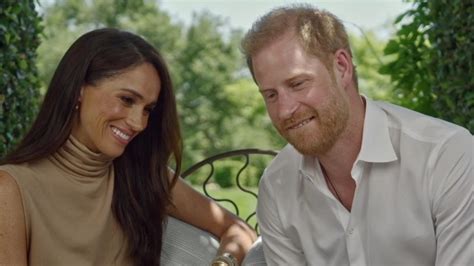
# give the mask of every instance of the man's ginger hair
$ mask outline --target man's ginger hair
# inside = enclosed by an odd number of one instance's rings
[[[248,66],[255,81],[255,75],[252,63],[252,57],[263,49],[270,43],[278,39],[286,33],[293,32],[300,43],[304,48],[307,53],[315,56],[322,61],[329,71],[332,67],[331,60],[337,50],[342,49],[346,50],[352,58],[350,46],[347,33],[343,24],[336,16],[327,11],[318,9],[309,5],[300,4],[277,8],[271,11],[257,20],[246,34],[242,41],[241,46],[243,52]],[[354,66],[354,74],[353,79],[357,88],[357,77]]]

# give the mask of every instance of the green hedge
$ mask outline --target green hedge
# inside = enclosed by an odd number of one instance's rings
[[[385,55],[393,54],[397,55],[397,59],[381,68],[381,73],[390,75],[396,86],[396,92],[395,99],[401,104],[410,108],[451,121],[465,127],[474,133],[474,8],[473,1],[459,0],[446,1],[442,0],[412,0],[413,4],[412,8],[400,16],[395,22],[401,26],[394,38],[390,40],[385,49]]]
[[[39,96],[39,81],[37,77],[38,73],[35,64],[36,54],[36,50],[39,45],[39,35],[42,29],[40,23],[41,19],[35,9],[34,0],[3,0],[0,4],[0,121],[0,158],[18,142],[32,122],[37,113]]]
[[[434,81],[432,84],[433,91],[437,96],[434,106],[442,118],[464,126],[474,133],[474,1],[460,0],[442,1],[438,0],[436,1],[430,1],[431,16],[435,19],[430,34],[434,49],[431,52],[431,60],[432,70],[434,74]]]

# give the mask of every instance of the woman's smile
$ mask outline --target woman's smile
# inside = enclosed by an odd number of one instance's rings
[[[116,127],[112,126],[111,125],[112,132],[113,134],[119,142],[125,145],[128,144],[131,139],[132,135],[128,133],[126,133],[122,130]]]

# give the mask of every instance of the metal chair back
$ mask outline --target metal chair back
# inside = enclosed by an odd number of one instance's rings
[[[233,200],[225,198],[217,198],[209,194],[207,187],[210,183],[211,179],[214,175],[216,166],[215,163],[220,161],[240,159],[242,164],[235,177],[235,183],[242,192],[250,195],[256,199],[258,199],[258,195],[242,185],[241,174],[248,168],[251,163],[251,157],[253,158],[257,156],[269,156],[273,157],[278,153],[272,150],[250,149],[241,149],[237,150],[234,150],[218,154],[207,158],[191,166],[180,175],[183,179],[195,173],[200,169],[204,167],[210,167],[209,173],[202,185],[203,191],[206,196],[218,202],[228,202],[234,207],[236,216],[240,216],[239,207]],[[251,214],[246,217],[240,217],[248,223],[256,213],[255,209]],[[255,225],[255,229],[258,233],[258,224],[256,221]]]

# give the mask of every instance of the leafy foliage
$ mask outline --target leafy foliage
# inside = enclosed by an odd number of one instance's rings
[[[39,35],[42,29],[40,25],[40,18],[35,9],[33,0],[28,0],[18,1],[8,0],[0,2],[0,118],[0,157],[6,154],[7,151],[17,143],[31,123],[36,115],[38,102],[39,90],[39,82],[37,76],[37,69],[35,64],[36,54],[36,49],[39,44]]]
[[[44,20],[45,28],[41,45],[38,50],[38,67],[40,74],[40,78],[43,87],[47,87],[60,59],[72,42],[84,33],[93,29],[104,27],[114,27],[128,30],[145,37],[149,41],[166,56],[174,54],[173,51],[180,48],[181,29],[181,25],[174,25],[171,21],[171,17],[157,7],[155,1],[150,1],[143,0],[139,1],[107,0],[86,1],[78,0],[57,0],[50,4],[43,6]],[[173,68],[173,57],[167,58],[168,62]]]
[[[177,87],[177,96],[180,107],[180,115],[182,119],[187,153],[186,159],[196,162],[198,158],[189,156],[200,154],[205,157],[230,148],[226,137],[232,134],[231,128],[226,127],[225,122],[226,118],[232,115],[238,108],[238,104],[231,102],[223,88],[235,80],[234,73],[241,67],[240,56],[237,46],[238,33],[234,33],[228,41],[223,39],[220,29],[223,25],[219,18],[207,13],[203,13],[194,16],[192,25],[188,28],[184,37],[184,48],[177,58],[177,65],[179,76],[176,83]]]
[[[435,49],[432,53],[431,63],[432,63],[434,75],[434,81],[432,84],[433,92],[438,96],[434,106],[441,117],[467,127],[470,131],[474,133],[474,30],[474,3],[470,1],[455,0],[451,1],[447,4],[439,0],[430,2],[431,15],[435,18],[431,33],[431,40]]]
[[[368,96],[373,99],[379,100],[392,101],[393,84],[388,76],[379,73],[378,69],[390,61],[391,56],[384,55],[383,51],[387,41],[380,39],[373,31],[362,31],[362,35],[350,34],[350,41],[356,67],[358,78],[359,89],[361,93]]]
[[[381,67],[381,72],[390,75],[392,80],[396,82],[396,92],[399,103],[413,109],[448,120],[466,127],[474,133],[474,70],[473,66],[474,40],[474,5],[471,1],[455,0],[448,2],[441,0],[413,0],[413,7],[398,17],[395,23],[402,24],[395,37],[388,43],[385,49],[385,55],[397,55],[397,59]]]

